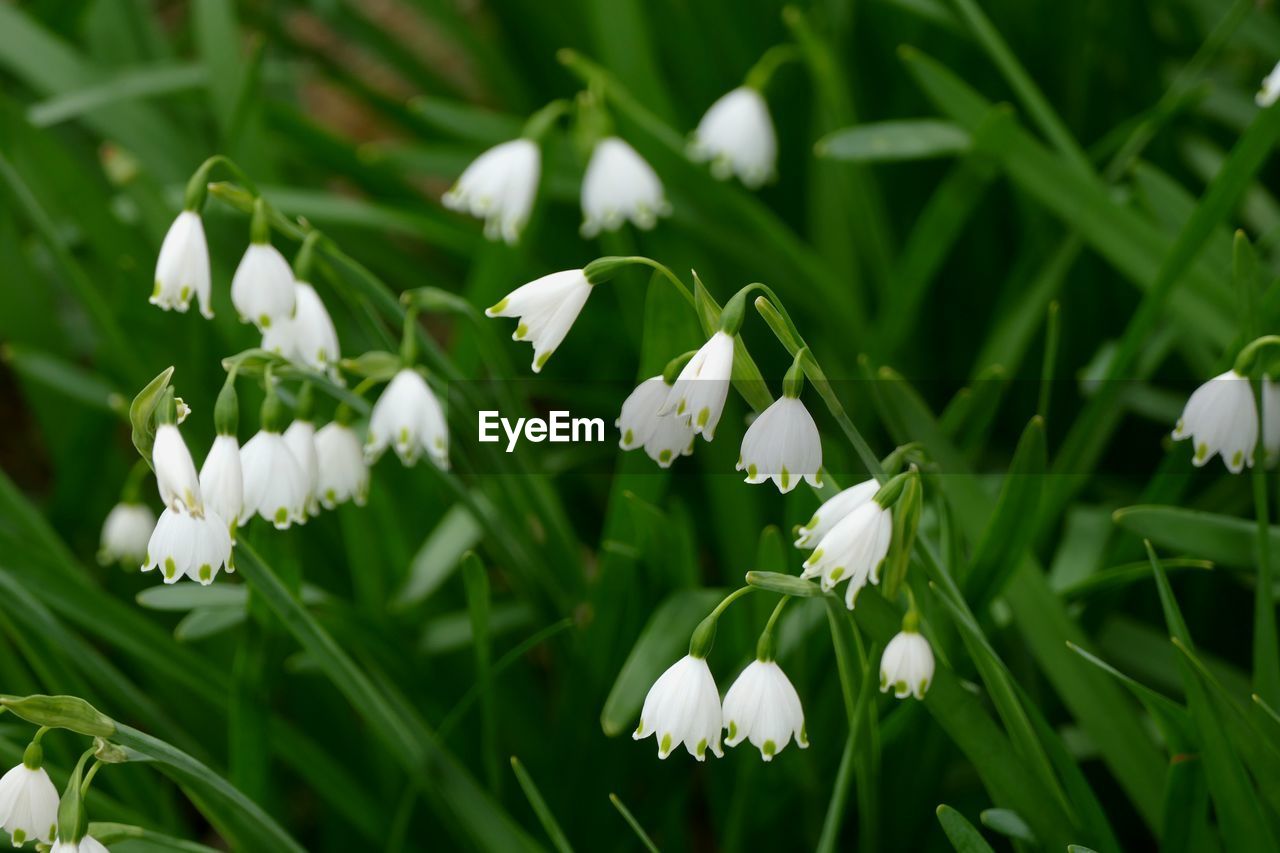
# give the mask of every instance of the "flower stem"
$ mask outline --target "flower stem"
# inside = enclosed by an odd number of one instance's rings
[[[791,600],[791,596],[783,595],[775,607],[759,639],[757,646],[757,660],[764,662],[773,661],[776,650],[773,636],[775,625],[787,603]]]
[[[1257,525],[1257,575],[1255,593],[1253,652],[1253,687],[1256,693],[1272,704],[1280,700],[1280,659],[1277,655],[1277,632],[1274,608],[1270,546],[1270,519],[1265,452],[1262,448],[1263,441],[1259,440],[1256,461],[1251,473]],[[1259,388],[1254,392],[1258,400],[1259,436],[1263,435],[1263,409]]]
[[[591,280],[593,269],[605,270],[631,264],[648,266],[665,277],[688,303],[692,306],[696,306],[695,297],[686,285],[665,265],[652,259],[642,256],[606,256],[593,261],[583,269]]]
[[[714,643],[717,622],[720,616],[733,602],[757,588],[747,585],[736,590],[725,597],[713,610],[695,629],[691,636],[689,654],[699,658],[705,658],[710,651]]]

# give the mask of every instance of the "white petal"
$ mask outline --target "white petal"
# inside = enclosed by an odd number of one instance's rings
[[[232,301],[242,321],[255,323],[261,330],[269,327],[275,322],[293,317],[295,303],[293,272],[288,262],[276,248],[268,243],[250,243],[234,274],[231,287]]]

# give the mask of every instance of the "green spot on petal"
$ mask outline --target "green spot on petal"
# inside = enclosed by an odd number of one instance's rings
[[[758,472],[758,467],[754,464],[748,465],[748,474],[750,479],[756,479]]]
[[[487,313],[495,314],[499,313],[505,309],[509,302],[509,298],[503,298],[499,302],[487,309]]]
[[[820,548],[814,551],[811,556],[809,562],[815,564],[822,558],[824,551]],[[816,522],[816,516],[815,519]]]
[[[274,514],[274,520],[277,525],[282,525],[288,520],[288,513],[286,507],[279,507]]]
[[[672,458],[672,452],[665,449],[659,452],[659,461],[664,464],[669,462]]]
[[[401,446],[408,446],[409,442],[409,433],[408,428],[402,428],[399,433],[397,443]]]
[[[199,569],[198,574],[200,580],[206,582],[212,580],[212,567],[208,564],[202,564]]]
[[[1235,467],[1240,467],[1243,463],[1243,453],[1240,451],[1236,451],[1232,458],[1232,465]]]
[[[326,499],[330,502],[336,502],[336,493],[334,489],[330,488],[331,489],[326,490],[325,495]]]
[[[524,323],[519,323],[515,332],[515,338],[519,340],[523,339],[528,333],[528,326]]]
[[[549,359],[552,353],[550,352],[545,352],[538,356],[535,362],[537,367],[540,369],[544,366]]]
[[[762,753],[767,756],[773,756],[777,750],[775,742],[772,740],[766,740],[762,746]]]
[[[182,286],[180,293],[180,301],[185,302],[189,301],[191,293],[189,286]]]
[[[1196,447],[1195,456],[1197,461],[1202,461],[1207,457],[1208,451],[1207,445],[1202,443]]]
[[[12,841],[15,846],[20,847],[25,843],[26,837],[25,831],[21,829],[15,829],[12,835]]]
[[[697,424],[699,428],[705,427],[709,420],[710,413],[709,408],[705,407],[698,413],[697,420]]]
[[[259,316],[259,324],[263,329],[270,327],[271,323],[271,320],[269,316],[265,314]]]
[[[788,488],[790,481],[790,475],[784,466],[781,472],[781,485],[783,489]]]
[[[670,752],[672,746],[671,739],[671,735],[668,733],[663,735],[660,744],[660,751],[665,754]]]
[[[624,443],[629,445],[633,443],[634,437],[632,430],[629,429],[625,431],[623,438]]]
[[[736,722],[731,720],[729,724],[728,731],[728,735],[730,740],[735,739],[737,732],[737,727]]]
[[[700,758],[704,756],[707,745],[707,741],[705,738],[700,740],[696,746],[695,751],[696,755]]]
[[[829,575],[830,581],[834,583],[844,576],[844,567],[837,567],[831,571]]]
[[[895,693],[904,695],[910,692],[906,682],[903,680],[899,680],[894,684]]]
[[[150,298],[158,298],[162,290],[161,282],[157,281],[154,284],[152,293]]]
[[[164,574],[166,578],[172,578],[176,573],[176,563],[172,557],[167,557],[164,562]]]

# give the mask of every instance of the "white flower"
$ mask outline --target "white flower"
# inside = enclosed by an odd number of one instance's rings
[[[319,464],[316,443],[316,431],[313,423],[306,420],[293,420],[283,435],[285,443],[298,463],[302,473],[305,486],[305,505],[307,513],[314,516],[319,514],[319,503],[317,493]]]
[[[51,842],[56,832],[59,796],[57,791],[43,767],[28,767],[25,762],[12,768],[0,778],[0,824],[9,833],[14,846],[21,847],[28,839],[37,839],[46,843]]]
[[[316,433],[315,444],[318,461],[318,473],[317,488],[319,499],[325,508],[331,509],[351,498],[357,506],[364,506],[368,494],[370,474],[361,443],[354,430],[348,426],[335,421],[327,424]]]
[[[823,503],[807,523],[796,529],[795,547],[803,549],[811,549],[827,535],[835,525],[860,506],[870,500],[881,487],[877,480],[871,479],[845,489]]]
[[[295,301],[294,275],[289,263],[271,243],[250,243],[234,274],[231,287],[231,299],[242,321],[255,323],[260,329],[266,329],[278,320],[290,318],[294,314]]]
[[[619,445],[624,451],[643,447],[646,454],[663,468],[668,468],[678,456],[692,454],[694,435],[692,428],[686,419],[670,414],[660,415],[671,389],[662,376],[654,376],[640,383],[624,402],[615,424],[621,435]]]
[[[1229,471],[1239,473],[1247,465],[1251,467],[1257,438],[1257,411],[1251,386],[1247,378],[1232,370],[1219,375],[1200,386],[1190,397],[1172,434],[1175,441],[1191,437],[1193,445],[1193,465],[1203,466],[1216,454],[1220,454]]]
[[[534,346],[533,372],[539,372],[567,334],[592,292],[592,286],[582,270],[567,270],[544,276],[521,286],[484,312],[490,317],[509,317],[519,319],[512,340],[527,340]]]
[[[766,102],[758,90],[743,85],[722,96],[706,112],[695,131],[689,149],[690,157],[697,161],[711,161],[711,172],[717,179],[724,180],[736,173],[743,184],[754,190],[774,176],[777,154],[777,140]]]
[[[580,231],[583,237],[591,238],[603,231],[615,231],[628,219],[638,228],[649,230],[655,225],[658,217],[668,215],[671,209],[665,197],[663,185],[654,170],[628,143],[617,137],[606,137],[596,144],[585,172],[581,190],[581,202],[584,218]]]
[[[198,476],[191,455],[176,425],[170,424],[160,424],[156,430],[152,451],[152,462],[161,499],[167,507],[181,506],[197,514],[203,512],[203,506]]]
[[[244,512],[238,523],[243,527],[255,513],[279,529],[287,529],[291,523],[306,523],[307,482],[304,471],[280,433],[263,429],[247,442],[241,451],[244,482]]]
[[[193,297],[198,300],[201,313],[207,318],[214,317],[210,305],[211,279],[208,249],[201,217],[195,211],[184,210],[175,219],[165,236],[157,260],[153,290],[149,302],[166,310],[186,311]]]
[[[921,634],[915,631],[903,630],[893,637],[882,653],[880,669],[880,692],[886,692],[892,687],[897,698],[904,698],[913,693],[917,699],[922,699],[931,683],[935,667],[934,657],[928,640]]]
[[[150,538],[146,559],[141,568],[144,572],[159,568],[166,584],[175,583],[185,576],[206,586],[212,583],[218,572],[223,568],[232,571],[232,542],[227,524],[213,510],[206,511],[203,516],[195,516],[181,509],[165,508]]]
[[[262,348],[318,371],[332,370],[339,358],[339,344],[335,327],[323,302],[310,284],[299,281],[294,284],[295,307],[293,316],[276,319],[263,332]]]
[[[669,394],[661,414],[674,414],[690,424],[694,433],[702,435],[705,440],[712,440],[728,394],[734,353],[734,338],[724,331],[716,331],[683,368]]]
[[[736,469],[747,471],[746,483],[759,484],[771,479],[782,493],[788,493],[803,479],[815,487],[821,485],[822,448],[818,429],[812,417],[799,399],[784,395],[773,403],[752,422],[744,436]]]
[[[769,761],[786,747],[793,735],[799,748],[808,748],[802,705],[795,688],[775,661],[754,660],[739,676],[725,695],[723,706],[724,726],[727,730],[726,744],[732,748],[745,739],[760,750],[763,760]]]
[[[435,464],[442,469],[448,469],[448,437],[444,413],[438,401],[423,377],[411,368],[402,368],[391,381],[376,402],[371,413],[368,441],[365,446],[366,459],[375,460],[391,444],[404,465],[414,465],[422,451],[427,452]]]
[[[687,655],[666,670],[652,686],[646,697],[638,726],[632,736],[636,741],[655,733],[659,744],[659,757],[664,760],[675,747],[683,742],[688,752],[702,762],[708,747],[718,757],[722,757],[721,740],[722,719],[720,697],[713,677],[705,659]]]
[[[820,577],[821,589],[829,591],[846,578],[850,581],[845,595],[847,608],[853,609],[857,595],[867,582],[878,583],[880,566],[888,552],[892,531],[892,514],[873,499],[859,506],[834,526],[830,532],[819,541],[817,547],[803,565],[802,578]]]
[[[1272,381],[1270,377],[1264,377],[1262,381],[1263,421],[1263,438],[1265,462],[1269,466],[1274,465],[1280,457],[1280,385]]]
[[[78,842],[58,840],[50,850],[50,853],[109,853],[109,849],[91,836],[86,835]]]
[[[1255,94],[1255,101],[1258,106],[1264,108],[1272,106],[1280,97],[1280,63],[1277,63],[1271,72],[1262,80],[1259,91]]]
[[[148,506],[139,503],[121,502],[110,511],[103,524],[98,560],[105,565],[118,562],[136,563],[145,557],[147,545],[156,522],[156,516]]]
[[[442,203],[450,209],[464,211],[485,221],[484,235],[491,240],[503,239],[510,244],[516,243],[530,215],[540,176],[541,154],[536,141],[522,138],[500,144],[484,152],[466,168],[452,189],[443,196]]]
[[[199,483],[205,506],[216,514],[226,523],[233,543],[235,539],[235,530],[244,515],[244,481],[240,447],[235,435],[217,435],[199,473]]]

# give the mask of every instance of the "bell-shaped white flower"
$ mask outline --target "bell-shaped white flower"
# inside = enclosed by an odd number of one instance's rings
[[[466,212],[485,221],[484,235],[491,240],[503,239],[510,244],[516,243],[531,213],[540,177],[541,155],[537,142],[522,138],[500,144],[484,152],[466,168],[454,186],[441,199],[446,208]]]
[[[294,284],[295,306],[293,316],[277,318],[263,333],[262,348],[315,370],[332,372],[340,356],[339,344],[335,327],[323,302],[310,284],[299,281]]]
[[[307,518],[307,480],[302,467],[280,433],[263,428],[246,443],[241,452],[244,481],[244,511],[239,523],[243,527],[255,513],[279,529],[286,529],[293,523],[304,524]]]
[[[58,840],[50,849],[50,853],[109,853],[109,849],[91,836],[85,835],[79,842]]]
[[[517,328],[512,336],[513,340],[527,340],[535,347],[532,368],[535,373],[539,372],[567,334],[591,294],[593,287],[583,270],[567,270],[547,275],[521,286],[485,311],[486,316],[518,318]]]
[[[701,434],[706,441],[712,440],[728,394],[733,364],[734,338],[723,330],[714,333],[689,361],[681,371],[669,394],[661,414],[673,414],[691,424],[694,434]]]
[[[165,508],[156,525],[147,548],[147,556],[140,569],[145,572],[159,568],[165,584],[175,583],[185,576],[206,586],[212,583],[221,569],[233,570],[232,555],[232,542],[227,523],[211,510],[206,510],[202,516],[195,516],[183,509]]]
[[[205,507],[214,512],[226,523],[233,543],[236,529],[244,514],[244,482],[240,446],[235,435],[217,435],[199,473],[199,481]]]
[[[316,431],[313,423],[307,420],[295,419],[283,434],[284,440],[300,467],[305,485],[305,507],[309,515],[318,515],[320,507],[317,493],[319,465],[316,443]]]
[[[769,761],[786,747],[793,735],[799,748],[808,748],[808,743],[802,706],[795,688],[776,662],[757,660],[748,665],[726,693],[723,704],[723,723],[727,733],[726,744],[732,748],[745,739],[760,750],[763,760]]]
[[[201,217],[196,211],[184,210],[174,220],[164,238],[157,260],[153,290],[149,302],[166,310],[186,311],[192,299],[197,299],[201,313],[207,318],[214,317],[210,303],[211,291],[211,276],[207,243]]]
[[[647,455],[663,468],[668,468],[678,456],[692,454],[694,433],[688,420],[672,414],[660,414],[672,388],[660,375],[647,379],[639,384],[623,403],[620,414],[615,423],[620,432],[619,446],[625,451],[643,447]]]
[[[689,156],[696,161],[710,161],[713,176],[723,181],[735,174],[749,188],[757,188],[774,177],[777,157],[777,138],[767,105],[759,91],[752,87],[742,86],[727,93],[712,104],[698,124],[689,147]]]
[[[181,506],[197,514],[203,511],[199,479],[190,453],[176,425],[162,422],[156,429],[152,451],[152,461],[161,498],[167,507]]]
[[[1251,467],[1257,438],[1257,410],[1251,384],[1245,376],[1230,370],[1201,385],[1189,398],[1172,434],[1175,441],[1191,437],[1193,446],[1193,465],[1202,466],[1219,453],[1229,472],[1240,473],[1246,465]]]
[[[1270,73],[1262,80],[1259,91],[1255,94],[1255,101],[1258,106],[1264,109],[1273,105],[1280,97],[1280,63],[1277,63]]]
[[[401,369],[391,381],[376,402],[371,413],[368,440],[365,446],[366,457],[374,462],[388,446],[392,446],[404,465],[413,465],[424,450],[440,469],[448,469],[448,433],[443,409],[423,377],[415,370],[406,367]]]
[[[713,677],[705,659],[688,654],[666,670],[652,686],[646,697],[638,726],[632,739],[639,740],[654,734],[658,740],[659,758],[665,759],[675,747],[683,743],[690,754],[702,762],[708,748],[718,757],[722,757],[721,740],[722,718],[720,697]]]
[[[319,429],[315,437],[315,446],[318,462],[317,491],[320,503],[329,510],[351,499],[357,506],[363,506],[367,498],[370,480],[370,472],[359,437],[350,426],[334,421]]]
[[[34,762],[36,766],[29,766],[26,760],[8,771],[0,779],[0,825],[9,833],[13,846],[20,847],[28,840],[35,839],[47,843],[52,841],[56,831],[59,794],[37,758]],[[38,757],[40,746],[34,745],[27,750],[29,756],[34,752]]]
[[[125,501],[118,504],[109,512],[103,524],[98,559],[104,565],[120,562],[134,564],[140,562],[145,556],[148,543],[157,518],[150,508],[143,504]]]
[[[662,184],[653,168],[628,143],[617,137],[605,137],[595,145],[583,179],[581,191],[581,202],[584,219],[580,229],[583,237],[591,238],[603,231],[614,231],[629,219],[638,228],[649,230],[655,225],[658,217],[669,215],[671,209]]]
[[[871,479],[845,489],[823,503],[807,523],[797,528],[794,546],[801,549],[813,549],[831,530],[839,522],[860,506],[870,500],[881,487],[877,480]]]
[[[815,487],[821,485],[822,450],[820,436],[813,418],[799,399],[783,394],[752,422],[744,436],[736,469],[747,472],[746,483],[757,484],[772,480],[782,493],[788,493],[803,479]]]
[[[231,287],[232,301],[242,321],[254,323],[259,329],[267,329],[276,322],[293,316],[295,305],[294,271],[282,254],[269,242],[253,242],[246,250],[234,274]]]
[[[879,582],[879,568],[888,553],[892,532],[892,513],[873,499],[862,504],[834,526],[830,532],[819,541],[817,547],[803,565],[802,578],[819,578],[823,591],[831,591],[840,581],[849,580],[846,595],[846,607],[853,609],[858,594],[869,581],[874,584]]]
[[[882,653],[880,669],[880,691],[885,692],[892,688],[897,698],[904,698],[913,694],[918,699],[922,699],[931,683],[935,668],[935,662],[931,647],[927,639],[916,631],[904,629],[893,637]]]

